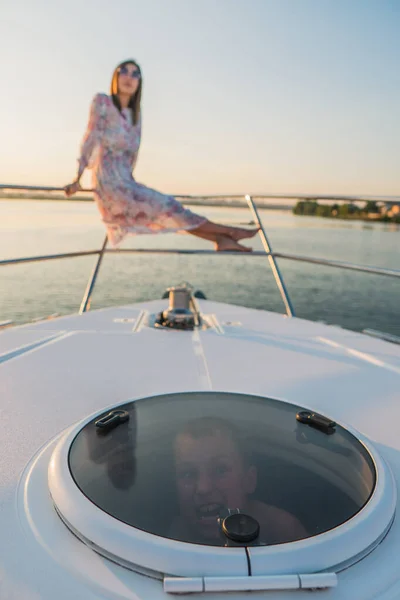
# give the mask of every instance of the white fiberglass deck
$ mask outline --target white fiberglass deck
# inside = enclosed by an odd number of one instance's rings
[[[166,597],[161,582],[133,572],[109,561],[86,547],[66,529],[54,511],[51,515],[51,527],[44,532],[37,529],[40,516],[30,512],[29,500],[24,493],[24,470],[40,449],[73,424],[104,408],[138,398],[187,391],[222,391],[270,397],[309,408],[356,430],[370,441],[393,470],[398,488],[400,465],[400,346],[341,329],[276,314],[207,301],[199,301],[199,306],[209,328],[190,331],[159,330],[148,326],[149,316],[166,308],[166,301],[106,309],[5,330],[0,335],[1,438],[0,489],[0,597],[10,599],[91,599],[103,597],[154,599]],[[395,598],[400,596],[400,582],[397,556],[400,545],[400,525],[397,518],[381,544],[360,562],[338,573],[338,586],[334,589],[313,593],[302,591],[268,592],[268,597],[286,600],[300,593],[301,597],[351,599]],[[243,593],[229,593],[231,599],[244,598]],[[206,598],[222,598],[225,594],[209,593]]]

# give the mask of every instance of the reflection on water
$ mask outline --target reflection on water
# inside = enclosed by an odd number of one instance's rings
[[[266,259],[255,257],[152,255],[120,255],[105,257],[92,301],[92,308],[159,298],[167,286],[186,279],[205,293],[209,299],[282,312],[283,306]],[[369,327],[400,335],[400,280],[370,275],[280,259],[279,263],[298,317],[320,320],[358,330]],[[260,211],[273,250],[383,267],[399,269],[400,227],[394,224],[341,221],[311,217],[297,217],[287,211]],[[104,230],[93,203],[59,202],[0,201],[0,258],[95,249],[100,247],[104,238]],[[82,258],[6,267],[0,269],[0,321],[8,319],[23,322],[35,317],[56,313],[64,314],[75,312],[79,306],[95,257]],[[208,243],[191,235],[161,235],[131,236],[121,247],[164,248],[211,248]],[[214,220],[235,224],[251,222],[251,215],[247,209],[227,209],[215,207],[193,208]],[[251,240],[254,249],[262,249],[260,240]]]

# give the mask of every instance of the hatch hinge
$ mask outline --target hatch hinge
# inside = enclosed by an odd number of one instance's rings
[[[336,573],[318,573],[316,574],[294,574],[262,576],[222,577],[164,577],[164,589],[165,593],[178,594],[215,592],[252,591],[295,590],[305,589],[310,590],[332,588],[337,586],[337,577]]]

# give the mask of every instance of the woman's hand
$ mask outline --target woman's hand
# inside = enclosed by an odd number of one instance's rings
[[[74,194],[78,191],[82,189],[80,185],[79,181],[74,181],[74,182],[65,186],[64,191],[67,197],[68,197]]]

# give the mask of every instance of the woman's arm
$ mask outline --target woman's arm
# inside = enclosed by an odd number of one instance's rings
[[[91,105],[89,119],[86,131],[81,144],[81,148],[80,157],[78,161],[78,169],[76,183],[78,183],[84,171],[89,163],[94,150],[99,143],[103,132],[105,128],[106,112],[106,103],[107,97],[103,94],[97,94],[94,98]]]
[[[138,144],[138,148],[136,152],[134,152],[132,164],[132,172],[134,171],[137,161],[139,150],[141,138],[142,125],[141,114],[140,112],[137,126]]]

